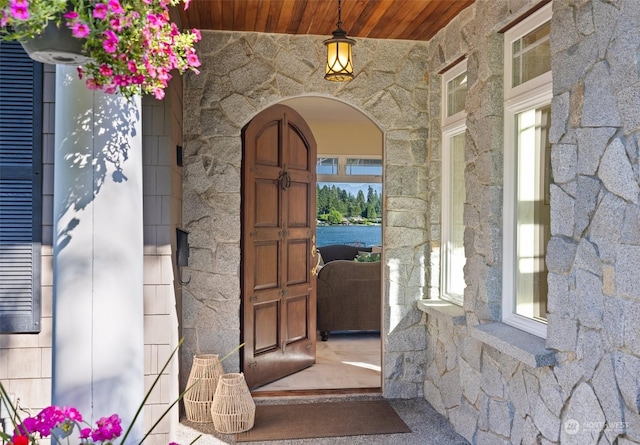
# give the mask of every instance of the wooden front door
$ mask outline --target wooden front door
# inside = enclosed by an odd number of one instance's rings
[[[316,262],[315,229],[316,208],[315,195],[316,144],[308,126],[298,113],[286,106],[276,104],[258,115],[243,129],[242,249],[242,339],[245,344],[242,356],[242,367],[249,388],[256,388],[308,367],[315,363],[316,341],[316,287],[315,266]]]

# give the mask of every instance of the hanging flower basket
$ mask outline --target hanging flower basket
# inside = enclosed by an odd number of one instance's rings
[[[174,70],[181,74],[189,70],[198,73],[199,62],[194,45],[201,37],[199,30],[182,31],[169,19],[169,7],[184,3],[186,9],[190,0],[130,0],[124,1],[114,0],[0,0],[0,40],[19,40],[33,59],[47,63],[77,63],[79,77],[85,81],[88,88],[109,93],[119,93],[127,97],[139,94],[151,94],[161,100]],[[62,42],[70,42],[68,34],[63,38],[56,37],[59,31],[70,31],[72,40],[78,40],[71,47],[61,46]]]
[[[32,38],[27,38],[20,41],[25,51],[32,59],[42,63],[53,64],[84,65],[92,60],[86,56],[83,50],[84,41],[80,39],[73,37],[71,29],[64,25],[58,26],[54,21],[49,21],[42,33]]]

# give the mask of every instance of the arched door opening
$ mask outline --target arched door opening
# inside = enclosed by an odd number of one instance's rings
[[[371,274],[373,264],[362,264],[380,258],[376,253],[382,250],[382,178],[384,137],[380,128],[361,112],[338,100],[320,97],[299,97],[280,102],[300,114],[311,130],[317,145],[317,190],[318,205],[314,212],[317,218],[316,241],[320,250],[328,244],[342,244],[355,247],[354,256],[360,251],[374,251],[373,255],[343,264],[340,269],[349,276],[351,269],[356,269],[354,280],[362,283],[357,285],[360,301],[353,307],[336,306],[333,310],[343,312],[347,321],[329,321],[336,329],[331,328],[327,341],[321,341],[321,333],[317,332],[316,363],[309,368],[255,389],[254,394],[259,395],[282,391],[351,392],[379,392],[382,385],[382,350],[381,346],[382,316],[382,262],[377,263],[378,272]],[[339,213],[341,221],[334,221],[336,212],[331,211],[333,219],[329,221],[326,203],[320,202],[328,192],[339,195],[339,200],[330,205]],[[326,316],[327,307],[320,302],[318,306],[318,319]],[[361,299],[377,299],[373,305]],[[321,296],[324,295],[323,284],[319,284]],[[329,269],[322,273],[329,278]]]

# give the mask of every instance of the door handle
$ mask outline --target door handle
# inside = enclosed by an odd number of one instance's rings
[[[280,185],[283,190],[287,190],[291,185],[291,178],[288,172],[285,170],[286,171],[282,171],[279,177],[279,179]]]
[[[316,253],[316,263],[314,267],[312,268],[311,272],[313,276],[317,276],[318,274],[318,270],[320,266],[320,263],[321,259],[320,255]]]
[[[321,256],[319,254],[316,247],[316,236],[315,233],[312,237],[311,255],[311,259],[313,262],[313,256],[315,253],[316,259],[316,263],[314,267],[312,268],[311,272],[313,276],[317,276],[320,265]]]

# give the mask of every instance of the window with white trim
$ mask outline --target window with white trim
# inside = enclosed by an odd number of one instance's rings
[[[442,101],[442,207],[441,246],[441,275],[440,298],[462,306],[465,286],[464,267],[466,260],[464,248],[464,229],[463,214],[466,195],[465,190],[464,172],[465,168],[466,121],[465,104],[467,89],[467,82],[466,61],[463,61],[443,74]]]
[[[546,337],[547,288],[546,247],[550,237],[550,214],[549,187],[551,182],[549,130],[552,92],[549,38],[550,34],[551,4],[539,10],[517,25],[505,32],[505,122],[503,235],[503,322],[542,337]]]
[[[317,182],[344,182],[381,183],[383,171],[382,156],[350,155],[334,155],[329,157],[325,156],[319,156],[317,160]]]

